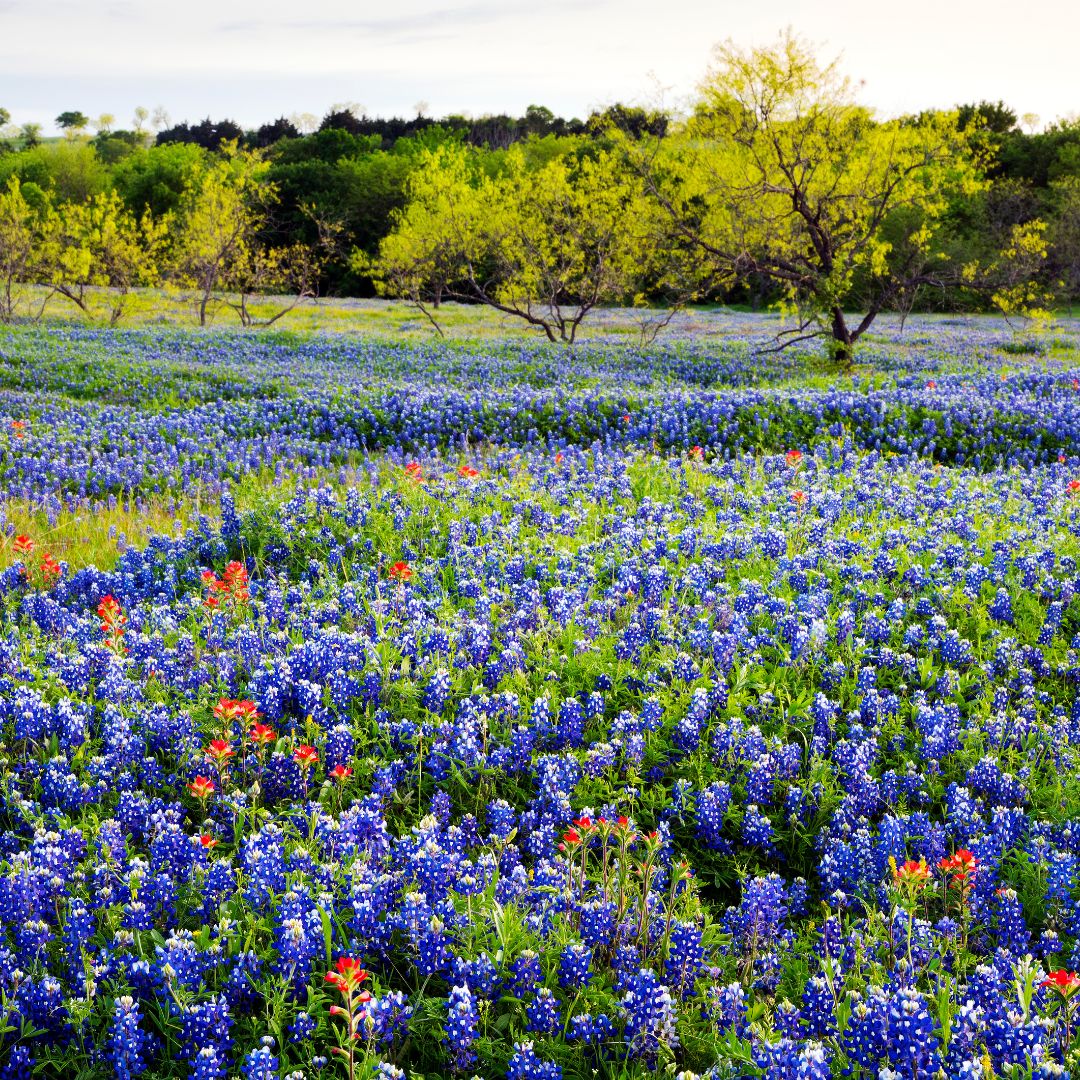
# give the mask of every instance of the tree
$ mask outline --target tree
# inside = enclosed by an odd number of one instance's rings
[[[37,281],[43,276],[44,263],[50,240],[52,213],[46,197],[39,198],[37,207],[27,199],[25,190],[17,176],[11,175],[5,189],[0,189],[0,322],[10,322],[23,311],[40,319],[49,298],[47,293],[36,313],[32,312],[30,294],[24,287]]]
[[[212,152],[218,151],[226,144],[239,141],[243,136],[243,130],[234,122],[227,119],[213,122],[209,117],[196,124],[181,123],[159,132],[156,139],[158,146],[173,143],[192,143]]]
[[[977,103],[964,104],[957,107],[957,123],[960,130],[972,129],[990,132],[997,135],[1004,135],[1017,130],[1018,115],[1002,101],[994,102],[984,100]]]
[[[47,171],[55,201],[71,201],[80,202],[103,190],[107,183],[106,170],[91,146],[83,140],[43,145],[34,152],[41,157]]]
[[[116,130],[106,133],[100,133],[89,141],[100,161],[107,166],[112,166],[135,153],[142,145],[144,140],[137,132],[125,130]]]
[[[599,112],[591,113],[586,125],[588,131],[595,136],[605,134],[614,128],[637,140],[649,136],[660,139],[666,134],[670,121],[668,116],[662,111],[646,109],[617,103]]]
[[[288,118],[290,123],[292,123],[302,135],[307,135],[311,134],[317,130],[319,125],[319,119],[313,114],[309,112],[303,112],[301,113],[294,113]]]
[[[56,126],[70,134],[77,134],[87,127],[89,123],[89,119],[82,111],[64,111],[55,118]]]
[[[194,144],[175,143],[162,146],[155,146],[134,153],[117,164],[111,171],[112,187],[119,192],[128,208],[138,216],[149,210],[156,219],[177,210],[185,192],[189,191],[206,165],[207,153]]]
[[[182,197],[178,222],[176,258],[177,278],[183,286],[194,289],[199,326],[205,326],[213,304],[222,302],[222,293],[227,292],[235,275],[243,272],[251,262],[258,231],[264,225],[267,207],[273,197],[273,189],[264,183],[266,164],[258,153],[226,147],[225,157],[191,180]]]
[[[529,134],[542,135],[546,134],[550,131],[555,120],[555,115],[549,108],[531,103],[526,109],[523,119],[525,128]]]
[[[147,211],[139,220],[127,209],[116,191],[98,195],[83,203],[69,203],[61,206],[52,239],[53,249],[48,261],[51,271],[51,282],[57,293],[74,303],[85,316],[93,317],[95,313],[94,299],[102,292],[107,296],[106,312],[110,326],[122,319],[132,287],[156,285],[158,278],[158,253],[169,229],[166,221],[155,222]]]
[[[246,246],[229,268],[226,283],[225,304],[235,312],[242,326],[272,326],[299,305],[318,295],[318,286],[325,262],[337,252],[340,236],[340,226],[319,217],[318,212],[309,206],[303,208],[317,236],[314,242],[299,242],[280,247],[270,247],[251,244]],[[280,298],[275,310],[259,318],[252,310],[251,301],[254,297],[275,294]]]
[[[199,325],[205,325],[214,306],[225,306],[233,310],[245,327],[259,322],[250,310],[250,298],[257,294],[286,291],[289,295],[275,313],[261,321],[269,326],[306,299],[315,296],[324,259],[333,251],[337,233],[336,226],[316,219],[317,243],[272,247],[262,243],[262,237],[271,230],[270,211],[277,203],[277,190],[267,177],[268,165],[259,152],[239,149],[232,143],[225,148],[225,156],[193,179],[181,202],[176,242],[176,275],[180,285],[194,289]]]
[[[1008,319],[1016,315],[1044,322],[1052,316],[1047,306],[1052,302],[1052,293],[1042,278],[1049,252],[1047,223],[1036,219],[1010,227],[1007,240],[993,259],[985,263],[971,262],[961,270],[961,281],[968,283],[975,292],[988,295],[992,303]]]
[[[730,43],[717,47],[718,64],[702,86],[698,107],[682,132],[667,140],[622,141],[625,151],[690,248],[697,254],[702,283],[714,289],[754,275],[771,283],[799,317],[796,329],[783,331],[779,344],[825,336],[840,363],[851,363],[853,346],[883,309],[923,281],[934,281],[934,242],[950,196],[976,186],[976,170],[953,116],[942,114],[879,123],[854,101],[851,85],[832,64],[822,67],[808,48],[789,32],[774,47],[743,50]],[[886,242],[884,230],[901,213],[908,223],[902,245]],[[846,307],[859,301],[863,313],[850,322]]]
[[[300,131],[292,121],[285,117],[280,117],[275,121],[261,125],[254,134],[251,144],[259,148],[266,148],[284,139],[294,139],[300,137]]]
[[[327,113],[323,118],[319,126],[319,131],[336,130],[344,131],[352,135],[359,135],[363,133],[363,127],[360,115],[351,109],[341,108],[336,108]]]
[[[4,127],[11,122],[11,115],[10,111],[3,107],[0,107],[0,128]]]
[[[1054,196],[1057,204],[1052,237],[1052,251],[1056,270],[1059,276],[1061,290],[1069,303],[1080,297],[1080,175],[1057,181],[1054,186]]]
[[[33,149],[41,145],[41,134],[42,126],[37,123],[29,122],[22,125],[19,131],[23,149]]]
[[[373,273],[383,292],[409,298],[435,322],[427,307],[446,297],[483,303],[540,331],[551,341],[573,342],[584,318],[599,304],[632,299],[643,268],[653,256],[643,241],[650,212],[636,179],[625,172],[616,157],[604,152],[591,156],[563,155],[530,172],[523,152],[518,147],[506,153],[504,171],[490,177],[479,168],[477,154],[452,143],[425,154],[411,175],[406,206],[395,217],[395,229],[381,244]],[[355,269],[366,270],[370,263],[358,254]]]

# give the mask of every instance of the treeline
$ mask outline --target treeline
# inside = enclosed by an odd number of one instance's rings
[[[451,115],[438,119],[418,115],[410,119],[373,117],[342,108],[331,109],[318,124],[318,131],[337,130],[369,140],[368,145],[391,151],[398,141],[432,130],[438,135],[451,134],[468,145],[493,149],[505,149],[528,138],[580,136],[601,134],[612,122],[641,134],[648,132],[662,136],[667,129],[668,117],[661,112],[620,105],[592,113],[586,121],[560,118],[545,106],[531,105],[520,118],[504,114],[471,117]],[[285,139],[298,139],[304,137],[298,118],[281,117],[247,132],[231,120],[213,121],[208,118],[194,124],[181,123],[161,130],[156,137],[156,143],[191,143],[209,150],[218,150],[225,142],[234,142],[252,149],[266,149]]]
[[[309,283],[311,294],[373,297],[377,289],[369,274],[353,271],[351,257],[357,251],[374,257],[381,240],[391,231],[393,214],[405,204],[407,181],[426,151],[448,143],[477,147],[495,171],[505,150],[516,144],[528,144],[530,156],[540,159],[576,150],[601,138],[614,122],[628,130],[663,133],[668,121],[661,113],[621,105],[592,115],[585,121],[562,119],[541,106],[530,106],[523,117],[377,119],[341,109],[329,111],[314,131],[303,135],[295,121],[284,117],[246,132],[230,120],[163,126],[155,135],[142,125],[118,130],[108,117],[95,122],[103,126],[90,136],[91,119],[79,111],[67,111],[56,119],[67,135],[59,141],[44,141],[33,125],[9,129],[0,142],[0,189],[7,190],[15,179],[28,206],[69,215],[71,207],[115,196],[120,210],[139,222],[146,216],[179,227],[201,179],[214,176],[224,160],[258,156],[261,221],[253,243],[278,250],[304,245],[317,251],[317,280]],[[137,284],[177,280],[166,266],[159,273],[137,275]],[[23,274],[10,254],[1,270]],[[158,256],[172,245],[171,233],[159,247]],[[10,117],[0,109],[0,131]],[[40,258],[32,271],[45,273]]]
[[[1080,123],[1061,122],[1039,132],[1025,130],[1006,104],[987,103],[882,121],[857,102],[842,75],[789,35],[771,49],[720,48],[691,114],[680,117],[619,105],[578,122],[533,105],[520,117],[378,119],[335,108],[316,124],[280,118],[248,132],[227,120],[123,130],[104,122],[90,138],[83,113],[62,114],[68,137],[51,143],[14,129],[0,146],[0,318],[34,316],[24,284],[47,285],[47,294],[92,309],[89,297],[109,291],[108,318],[120,319],[130,288],[164,284],[188,290],[201,321],[225,305],[247,325],[252,295],[287,291],[301,299],[319,294],[408,296],[434,318],[447,297],[492,304],[555,339],[572,339],[581,321],[600,303],[641,306],[645,333],[656,332],[671,311],[693,301],[786,305],[799,314],[797,338],[826,332],[844,356],[880,310],[968,308],[1027,312],[1080,297]]]

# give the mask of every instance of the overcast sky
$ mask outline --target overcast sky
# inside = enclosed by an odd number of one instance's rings
[[[866,83],[861,98],[886,114],[985,98],[1006,100],[1018,113],[1035,113],[1045,122],[1080,111],[1080,1],[1017,2],[1010,0],[910,0],[896,4],[850,0],[464,0],[111,0],[0,0],[0,102],[18,123],[40,122],[51,132],[53,118],[65,109],[113,113],[124,126],[136,105],[165,106],[173,121],[229,117],[246,126],[296,112],[322,115],[331,103],[356,102],[377,115],[412,115],[419,101],[432,113],[522,112],[529,103],[545,104],[560,115],[581,117],[616,100],[645,102],[663,90],[669,104],[685,100],[708,65],[711,44],[729,36],[742,44],[766,43],[788,24],[832,55],[843,54],[845,71]]]

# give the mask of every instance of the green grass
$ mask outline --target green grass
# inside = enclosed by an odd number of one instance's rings
[[[398,300],[325,297],[299,305],[274,324],[274,329],[306,333],[355,334],[383,339],[434,339],[439,336],[429,320],[413,304]],[[521,320],[481,305],[446,302],[435,313],[446,338],[457,341],[500,339],[508,337],[544,338],[542,333]],[[129,296],[121,325],[199,327],[192,295],[179,290],[139,289]],[[700,342],[745,334],[745,322],[735,317],[751,313],[747,305],[700,304],[678,313],[658,340],[689,336]],[[657,317],[657,309],[644,308],[597,308],[587,316],[578,333],[581,340],[606,339],[635,344],[640,340],[642,319]],[[91,289],[91,317],[60,296],[53,296],[46,308],[46,319],[62,322],[105,322],[106,307],[102,299],[95,299]],[[255,299],[248,307],[258,320],[268,320],[288,302],[281,297]],[[217,306],[208,325],[215,329],[242,329],[236,316],[227,306]],[[756,317],[766,325],[795,325],[776,311],[759,311]],[[47,297],[45,288],[33,287],[26,290],[35,307]],[[898,316],[882,316],[874,329],[896,328]],[[999,321],[997,317],[949,313],[940,317]],[[921,314],[908,323],[912,335],[917,320],[939,318]],[[870,331],[864,341],[885,340],[883,335]],[[1017,323],[1017,332],[1022,340],[1028,328]],[[1061,309],[1059,317],[1071,317],[1071,311]]]

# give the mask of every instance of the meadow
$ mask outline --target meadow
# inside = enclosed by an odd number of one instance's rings
[[[993,318],[884,320],[842,376],[809,351],[768,352],[776,323],[744,313],[682,315],[659,345],[635,345],[632,317],[607,313],[573,350],[510,338],[457,312],[447,341],[385,309],[341,312],[331,331],[193,332],[149,317],[122,331],[55,322],[0,333],[0,1078],[498,1078],[540,1080],[633,1077],[907,1080],[1069,1077],[1080,1065],[1080,326],[1067,320],[1028,336]]]

